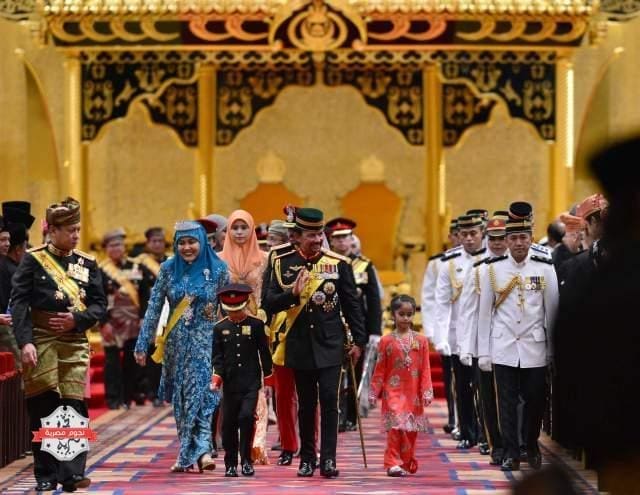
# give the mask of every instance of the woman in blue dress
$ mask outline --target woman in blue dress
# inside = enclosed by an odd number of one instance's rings
[[[197,222],[186,221],[177,223],[174,238],[174,256],[163,263],[153,289],[135,349],[136,361],[144,367],[147,359],[146,351],[155,335],[166,297],[170,308],[168,324],[152,358],[163,363],[162,376],[158,393],[158,398],[172,402],[180,445],[176,463],[171,468],[171,472],[185,472],[196,464],[200,471],[214,469],[215,465],[211,455],[211,417],[219,402],[219,396],[209,389],[212,365],[213,328],[216,322],[218,304],[216,291],[229,282],[227,266],[215,253],[208,244],[205,231]]]

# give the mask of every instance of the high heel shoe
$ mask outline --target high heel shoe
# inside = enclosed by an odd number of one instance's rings
[[[206,454],[201,455],[197,462],[198,468],[200,473],[207,471],[211,471],[215,469],[215,463],[209,453],[204,453]]]

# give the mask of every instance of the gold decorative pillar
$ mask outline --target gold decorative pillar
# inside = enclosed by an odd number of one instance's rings
[[[553,220],[557,215],[571,207],[574,200],[574,151],[575,147],[574,120],[574,69],[571,61],[563,57],[556,62],[556,141],[551,145],[550,170],[550,198],[549,221]]]
[[[78,53],[71,53],[66,56],[64,67],[65,74],[64,91],[65,126],[64,167],[67,179],[66,184],[67,193],[80,202],[83,228],[80,243],[81,249],[87,249],[91,239],[91,228],[88,187],[88,180],[86,171],[88,154],[87,146],[82,141],[82,105],[81,62]]]
[[[215,210],[214,186],[215,176],[214,145],[215,141],[216,93],[216,69],[211,65],[201,65],[198,70],[198,146],[196,156],[194,178],[195,212],[197,216],[203,217],[211,213]]]
[[[443,243],[442,236],[442,219],[444,212],[444,189],[443,185],[444,171],[442,135],[442,83],[440,79],[440,70],[438,65],[428,64],[423,71],[423,111],[424,131],[426,150],[425,172],[426,182],[426,199],[424,206],[426,253],[430,256],[440,251]]]

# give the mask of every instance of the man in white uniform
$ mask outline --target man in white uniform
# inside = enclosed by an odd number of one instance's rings
[[[478,324],[478,345],[479,367],[484,371],[490,370],[493,362],[498,400],[499,420],[505,451],[505,457],[501,469],[505,471],[519,470],[518,420],[517,409],[519,394],[524,398],[526,413],[524,413],[528,462],[532,468],[537,469],[541,467],[541,455],[537,443],[544,413],[546,368],[552,358],[551,341],[551,330],[555,319],[558,302],[558,285],[555,271],[549,259],[539,256],[536,251],[531,250],[532,226],[529,215],[516,217],[510,213],[506,226],[509,255],[505,258],[497,258],[492,262],[487,262],[480,275],[480,294]]]

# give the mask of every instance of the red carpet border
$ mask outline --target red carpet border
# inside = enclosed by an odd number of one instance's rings
[[[283,467],[275,465],[278,452],[270,451],[270,465],[256,467],[256,475],[252,478],[224,478],[224,463],[219,457],[216,471],[204,474],[195,473],[169,474],[169,468],[175,461],[177,441],[171,408],[136,407],[129,411],[109,411],[91,424],[98,434],[98,440],[92,447],[88,464],[88,475],[94,482],[87,491],[96,494],[133,494],[142,495],[175,494],[188,495],[211,494],[246,495],[326,494],[355,495],[446,495],[507,494],[514,477],[488,465],[489,457],[480,455],[477,450],[457,451],[453,440],[440,429],[446,420],[446,406],[440,399],[430,408],[431,431],[418,437],[418,473],[404,478],[388,478],[382,467],[385,437],[381,430],[378,410],[374,410],[363,422],[368,468],[364,469],[358,432],[340,433],[337,459],[340,477],[328,481],[317,474],[312,478],[303,479],[296,477],[297,458],[292,466]],[[0,493],[5,494],[31,493],[34,482],[31,461],[29,457],[0,470]],[[594,474],[581,471],[563,456],[561,449],[545,441],[545,462],[555,457],[573,471],[577,484],[584,493],[596,493]],[[270,427],[268,446],[272,445],[277,437],[275,427]]]

